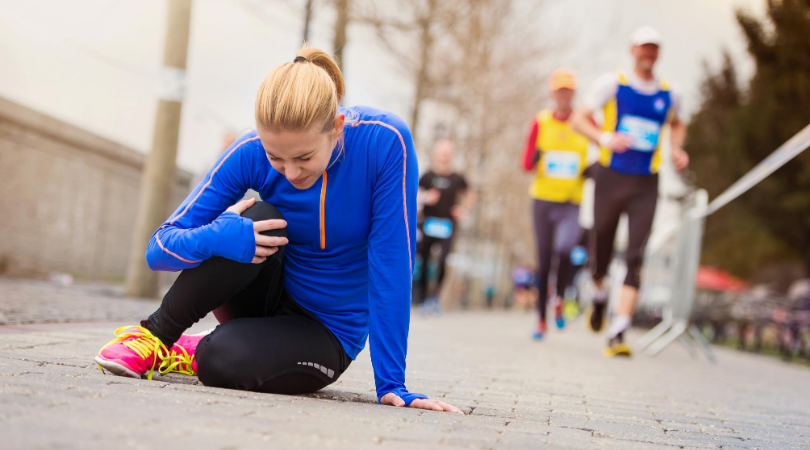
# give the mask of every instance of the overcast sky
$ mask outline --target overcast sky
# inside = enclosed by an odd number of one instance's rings
[[[159,83],[167,0],[0,0],[0,95],[143,152],[150,148]],[[305,0],[194,0],[187,80],[178,161],[180,166],[193,171],[202,170],[217,156],[224,131],[229,128],[239,131],[253,126],[253,102],[259,82],[273,66],[293,59],[301,40],[302,22],[295,5]],[[552,32],[572,42],[570,54],[555,57],[554,65],[566,65],[577,71],[584,88],[602,72],[629,67],[628,36],[638,26],[648,24],[658,28],[664,39],[658,72],[681,88],[687,111],[695,110],[703,60],[717,64],[723,47],[729,49],[746,77],[752,71],[734,16],[734,10],[741,7],[762,16],[765,0],[687,0],[671,1],[627,0],[546,0],[538,40]],[[376,45],[372,31],[353,25],[344,57],[347,86],[346,104],[367,104],[408,117],[411,85],[399,75],[395,62]],[[311,45],[330,50],[334,16],[329,7],[316,10]]]

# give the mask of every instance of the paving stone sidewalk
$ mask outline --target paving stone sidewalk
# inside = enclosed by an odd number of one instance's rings
[[[763,357],[718,348],[718,365],[691,358],[685,350],[675,345],[657,357],[605,360],[600,354],[604,337],[590,335],[579,322],[558,333],[553,329],[543,343],[529,340],[533,318],[523,313],[483,312],[449,313],[437,318],[413,316],[408,363],[408,387],[459,406],[467,413],[463,415],[384,407],[375,404],[372,371],[367,349],[336,384],[312,396],[281,396],[203,387],[192,377],[176,376],[139,380],[104,375],[91,361],[98,348],[110,339],[113,329],[128,322],[13,325],[0,326],[0,447],[4,449],[69,448],[155,448],[236,449],[240,448],[385,449],[470,449],[603,448],[616,449],[677,448],[770,449],[810,447],[810,370]],[[210,318],[195,326],[194,332],[214,325]],[[6,284],[0,281],[0,306],[5,303]],[[115,300],[94,303],[101,310]],[[641,335],[638,331],[631,336],[631,343]]]
[[[156,309],[159,304],[158,300],[129,298],[124,297],[124,286],[105,283],[78,283],[72,286],[63,286],[41,280],[16,279],[0,277],[0,325],[9,325],[35,323],[56,323],[124,320],[143,317]]]

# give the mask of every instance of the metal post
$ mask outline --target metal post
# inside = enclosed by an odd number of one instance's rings
[[[671,283],[671,294],[669,303],[665,306],[662,321],[641,339],[637,348],[641,351],[648,349],[654,357],[678,338],[693,356],[698,348],[714,363],[715,359],[710,346],[700,334],[696,327],[689,325],[695,299],[695,282],[700,260],[700,254],[704,223],[704,212],[708,204],[708,193],[704,190],[697,190],[694,195],[694,201],[691,206],[684,208],[680,228],[677,232],[675,252],[672,270],[674,274]],[[694,346],[690,338],[699,345]]]
[[[168,2],[168,11],[166,39],[164,50],[163,87],[156,117],[152,148],[146,159],[141,178],[140,198],[134,233],[130,253],[126,281],[126,294],[130,296],[147,297],[155,297],[157,290],[157,275],[147,267],[144,255],[152,235],[169,213],[169,195],[175,183],[176,156],[184,91],[184,82],[190,26],[191,0],[172,0]]]

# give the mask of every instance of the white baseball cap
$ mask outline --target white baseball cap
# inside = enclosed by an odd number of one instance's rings
[[[649,26],[642,26],[635,31],[632,36],[631,41],[631,45],[639,45],[650,44],[661,45],[661,39],[659,33],[653,28]]]

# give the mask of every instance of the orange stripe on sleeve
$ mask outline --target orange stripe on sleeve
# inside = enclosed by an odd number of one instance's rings
[[[199,260],[190,260],[182,257],[176,254],[165,248],[161,241],[159,237],[159,230],[158,229],[158,233],[155,234],[156,241],[161,249],[165,252],[174,257],[184,262],[191,263],[195,263],[202,262]],[[162,227],[161,230],[163,229]]]
[[[408,251],[409,257],[409,262],[411,269],[413,269],[413,265],[410,240],[407,207],[406,198],[407,152],[407,148],[400,132],[394,127],[386,123],[379,121],[359,121],[354,124],[354,126],[364,124],[380,125],[393,131],[397,134],[403,150],[403,177],[402,182],[403,204],[404,218]]]

